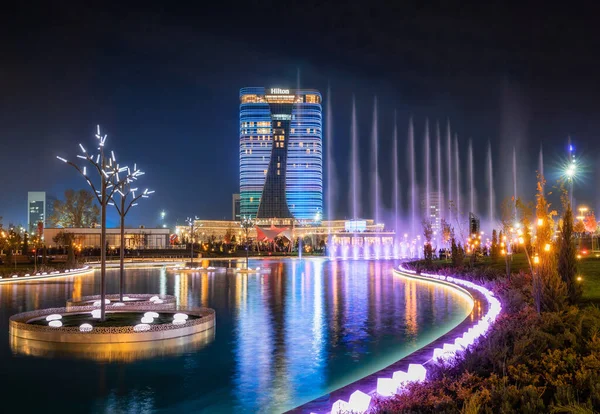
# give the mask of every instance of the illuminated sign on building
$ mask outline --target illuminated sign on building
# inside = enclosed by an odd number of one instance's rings
[[[288,89],[272,88],[270,90],[272,95],[273,94],[286,94],[286,95],[290,93],[290,90]]]

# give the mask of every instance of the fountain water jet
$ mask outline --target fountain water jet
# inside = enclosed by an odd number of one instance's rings
[[[543,146],[541,143],[540,148],[538,166],[538,172],[543,178],[544,176],[544,165],[543,150]]]
[[[468,152],[469,174],[469,182],[470,204],[470,213],[475,214],[475,198],[474,175],[474,163],[473,154],[472,141],[473,140],[469,139],[468,148]]]
[[[376,224],[379,223],[379,186],[378,163],[378,122],[377,99],[375,96],[374,100],[372,132],[371,140],[372,138],[371,161],[371,170],[372,188],[373,214]]]
[[[358,199],[360,192],[359,167],[358,148],[358,131],[355,99],[353,96],[352,108],[351,135],[352,139],[351,158],[351,185],[352,187],[350,192],[351,196],[352,213],[353,219],[357,219],[359,216]]]
[[[408,136],[408,144],[409,148],[408,153],[409,158],[408,160],[409,164],[410,182],[411,187],[410,190],[410,210],[411,224],[410,222],[411,237],[414,237],[416,234],[416,222],[417,220],[416,209],[417,189],[416,178],[415,153],[414,136],[414,130],[412,116],[409,121]]]
[[[400,229],[399,222],[399,208],[400,204],[399,177],[398,149],[397,123],[396,112],[394,112],[393,146],[393,166],[394,188],[394,229],[396,236],[396,242],[394,248],[394,256],[398,257],[400,252],[397,247],[399,244],[399,233]]]
[[[458,139],[457,134],[455,134],[454,143],[454,160],[456,188],[456,219],[460,221],[461,204],[460,195],[460,161]]]
[[[431,157],[430,145],[429,128],[429,122],[430,121],[426,120],[425,125],[424,144],[425,148],[424,155],[424,161],[425,191],[425,200],[424,219],[430,222],[430,212],[431,204],[430,200],[431,192],[430,161]]]
[[[446,145],[447,157],[447,167],[448,189],[448,201],[455,201],[452,196],[452,142],[450,122],[448,119],[447,124],[447,141]],[[447,216],[450,217],[450,215]]]
[[[331,234],[331,220],[333,220],[333,205],[334,195],[333,187],[334,179],[333,175],[334,171],[333,158],[332,154],[333,150],[332,116],[331,103],[331,92],[330,87],[328,87],[327,94],[326,117],[326,145],[327,159],[326,157],[327,169],[327,218],[329,221],[328,233]]]
[[[437,175],[437,187],[439,203],[439,213],[440,219],[444,218],[445,213],[444,200],[443,193],[444,195],[442,180],[442,172],[441,137],[439,123],[436,123],[436,153]]]
[[[489,195],[489,211],[490,229],[490,233],[493,229],[495,221],[494,216],[494,201],[495,197],[494,193],[493,174],[492,154],[491,141],[488,140],[488,150],[487,157],[488,169],[487,173],[488,177]]]
[[[517,210],[516,206],[517,194],[517,174],[516,153],[516,149],[514,145],[513,148],[513,161],[512,165],[513,169],[513,196],[515,204],[514,210],[515,216],[516,218],[517,216]]]

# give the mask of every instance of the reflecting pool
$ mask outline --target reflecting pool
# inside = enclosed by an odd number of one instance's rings
[[[8,319],[11,314],[47,307],[63,306],[68,298],[96,294],[100,289],[99,273],[53,280],[0,285],[0,358],[2,366],[0,388],[22,411],[115,412],[281,412],[295,407],[389,365],[443,334],[462,321],[470,310],[470,301],[449,289],[426,282],[408,280],[392,275],[393,261],[328,261],[323,259],[251,261],[250,266],[271,267],[271,274],[173,273],[160,268],[127,270],[127,293],[155,293],[175,295],[182,306],[204,306],[216,309],[216,329],[200,337],[154,347],[147,344],[104,350],[97,355],[90,350],[54,349],[39,343],[16,344],[8,336]],[[108,293],[118,290],[118,271],[107,270]]]

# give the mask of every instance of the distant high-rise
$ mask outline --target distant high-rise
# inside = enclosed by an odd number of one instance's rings
[[[232,197],[232,220],[235,221],[240,221],[241,214],[239,213],[241,212],[240,207],[240,201],[241,199],[240,194],[233,194]]]
[[[46,210],[46,192],[28,192],[28,228],[29,232],[35,231],[39,222],[42,222],[45,228]]]
[[[442,200],[443,194],[439,192],[430,192],[429,197],[429,205],[427,205],[426,196],[423,201],[424,211],[424,218],[431,223],[432,229],[436,235],[441,235],[441,210]]]
[[[317,90],[299,90],[275,88],[252,87],[240,89],[240,215],[253,218],[293,218],[303,220],[312,220],[318,214],[322,214],[323,202],[322,167],[322,119],[321,96]]]

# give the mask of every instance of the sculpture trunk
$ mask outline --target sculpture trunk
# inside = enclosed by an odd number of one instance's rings
[[[120,302],[123,302],[124,282],[124,251],[125,245],[124,234],[125,212],[125,198],[121,197],[120,233],[120,286],[119,290],[120,296]]]
[[[102,202],[101,209],[101,317],[101,321],[105,321],[105,313],[106,303],[105,305],[106,287],[105,275],[106,269],[106,209],[107,205],[106,194],[106,182],[103,180],[101,188],[101,198]],[[102,165],[104,165],[104,161],[102,161]]]

